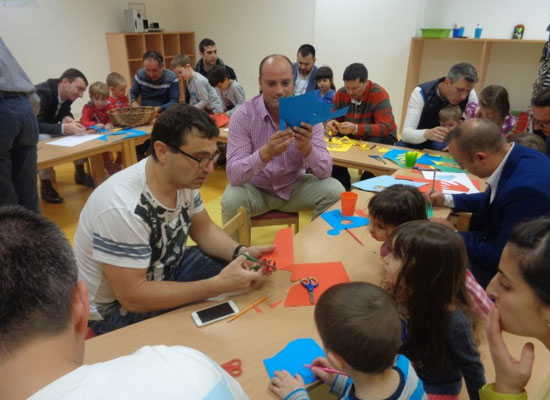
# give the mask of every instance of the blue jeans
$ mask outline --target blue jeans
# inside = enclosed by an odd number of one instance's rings
[[[192,246],[187,248],[179,265],[173,270],[172,275],[166,281],[185,282],[197,281],[210,278],[217,275],[226,265],[225,261],[218,259],[212,258],[203,253],[198,246]],[[164,313],[171,310],[166,310],[143,313],[138,314],[126,312],[121,315],[121,306],[117,301],[114,306],[115,311],[107,316],[104,316],[105,319],[100,321],[89,321],[89,325],[95,335],[100,335]]]
[[[37,186],[37,156],[38,124],[29,100],[26,95],[7,94],[0,91],[0,206],[13,205],[20,205],[39,213]]]
[[[423,149],[429,149],[441,151],[442,150],[447,146],[447,144],[443,142],[439,142],[428,140],[419,144],[414,144],[403,142],[402,140],[397,143],[397,146],[411,148],[420,150]]]

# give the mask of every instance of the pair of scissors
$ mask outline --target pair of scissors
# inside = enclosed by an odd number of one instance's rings
[[[242,363],[240,359],[235,358],[223,364],[220,364],[221,367],[233,377],[237,377],[241,375],[243,371],[242,370]]]
[[[378,155],[369,155],[369,157],[375,159],[375,160],[383,162],[385,164],[387,163]]]
[[[308,290],[310,303],[313,304],[315,303],[313,290],[319,285],[319,280],[315,277],[310,277],[304,278],[301,279],[301,284]]]

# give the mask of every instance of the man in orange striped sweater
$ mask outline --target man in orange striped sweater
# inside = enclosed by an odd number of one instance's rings
[[[367,68],[362,63],[353,63],[346,68],[343,75],[344,87],[339,89],[333,99],[333,110],[351,106],[341,121],[333,120],[328,121],[325,127],[327,131],[351,136],[353,138],[388,144],[394,144],[396,140],[396,128],[388,93],[379,85],[369,80]],[[348,191],[351,187],[350,175],[345,167],[333,166],[332,176],[341,182]],[[362,179],[368,178],[367,173],[363,173]]]

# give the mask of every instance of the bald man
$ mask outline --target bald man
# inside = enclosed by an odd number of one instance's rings
[[[437,206],[445,205],[456,211],[473,212],[468,232],[460,232],[466,243],[471,271],[481,285],[485,288],[497,271],[500,256],[510,232],[516,224],[524,220],[550,215],[550,176],[539,171],[550,171],[550,160],[538,151],[524,147],[516,143],[507,143],[499,128],[492,121],[481,119],[472,119],[466,121],[447,134],[445,141],[453,158],[462,168],[475,175],[486,180],[488,187],[483,193],[449,195],[436,192],[431,195],[432,203]]]
[[[259,84],[261,93],[243,104],[232,116],[230,120],[227,153],[227,173],[229,182],[222,199],[222,217],[224,224],[236,214],[239,207],[243,206],[247,208],[251,217],[273,210],[292,212],[313,209],[315,218],[337,201],[344,188],[338,181],[330,177],[332,169],[332,159],[328,152],[324,141],[322,124],[312,125],[305,123],[282,130],[279,125],[279,98],[292,96],[293,90],[292,62],[285,56],[279,55],[269,55],[261,61],[259,71]]]

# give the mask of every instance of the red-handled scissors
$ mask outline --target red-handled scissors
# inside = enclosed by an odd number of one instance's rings
[[[319,285],[319,280],[315,277],[310,277],[304,278],[301,279],[301,284],[308,290],[309,294],[310,303],[313,304],[315,303],[313,290]]]
[[[240,376],[242,373],[242,363],[240,359],[232,359],[232,360],[220,365],[223,369],[231,375],[231,376],[236,377]]]

